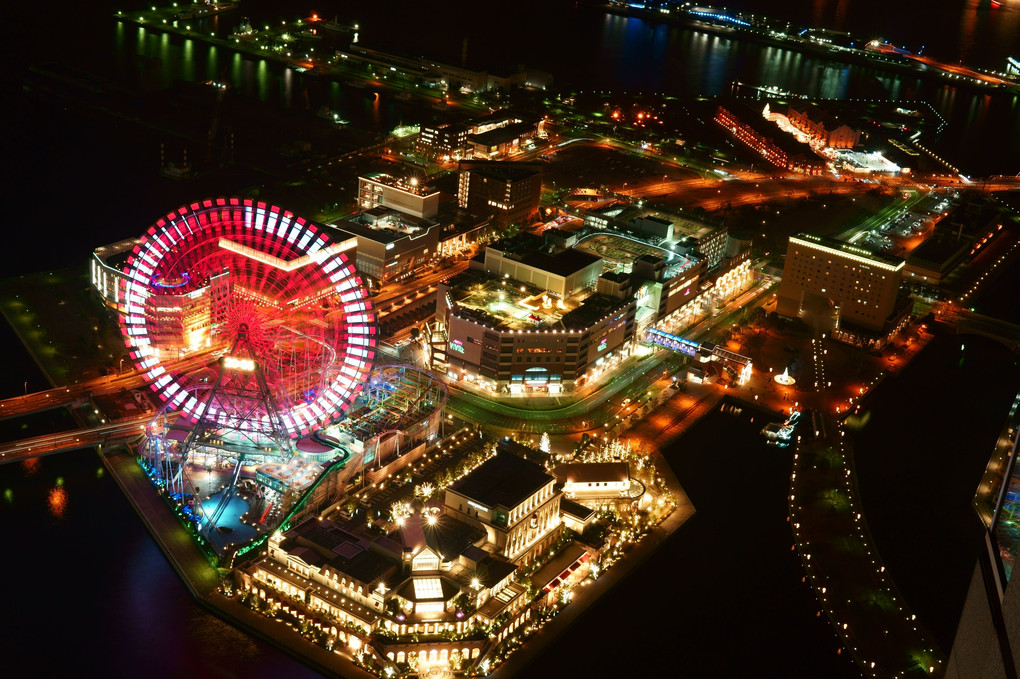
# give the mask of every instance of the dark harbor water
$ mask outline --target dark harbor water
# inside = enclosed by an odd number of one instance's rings
[[[793,539],[786,517],[793,449],[780,450],[766,445],[759,431],[771,419],[760,413],[733,414],[716,409],[663,452],[697,511],[646,563],[608,593],[529,668],[536,676],[811,677],[843,678],[860,676],[848,655],[837,655],[839,641],[824,615],[820,618],[814,592],[800,580],[805,575],[798,554],[790,549]]]
[[[982,544],[982,528],[971,503],[1012,401],[1020,387],[1020,357],[992,340],[972,335],[938,336],[900,376],[886,381],[868,402],[862,416],[867,425],[853,434],[861,501],[880,554],[906,599],[945,650],[950,647],[978,552]]]

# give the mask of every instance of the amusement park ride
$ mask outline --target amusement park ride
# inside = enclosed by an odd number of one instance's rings
[[[223,198],[193,203],[172,212],[151,226],[126,263],[126,311],[120,320],[125,343],[164,407],[147,429],[142,458],[151,478],[221,556],[328,502],[336,501],[353,475],[391,448],[425,440],[447,394],[426,372],[402,365],[373,370],[378,332],[371,303],[348,253],[357,241],[332,239],[328,230],[281,209],[247,199]],[[206,490],[221,489],[202,498],[198,478]],[[202,358],[198,361],[178,362],[183,355]],[[366,382],[374,386],[359,396]]]

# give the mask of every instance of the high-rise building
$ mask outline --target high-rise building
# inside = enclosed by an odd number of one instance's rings
[[[832,239],[802,232],[790,237],[776,309],[781,315],[800,317],[812,298],[826,302],[835,309],[835,329],[837,338],[868,345],[883,344],[881,340],[899,327],[906,316],[901,304],[896,303],[905,264],[904,259],[873,253],[860,247]]]
[[[524,224],[537,217],[541,192],[542,168],[541,163],[518,163],[491,161],[464,161],[459,164],[458,204],[472,213],[491,216],[493,225],[501,230],[512,224]]]

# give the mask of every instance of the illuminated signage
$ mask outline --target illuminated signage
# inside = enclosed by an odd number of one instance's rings
[[[607,338],[602,338],[599,343],[596,349],[600,352],[606,350],[608,341]]]
[[[465,353],[462,341],[458,339],[451,340],[450,349],[453,351],[460,353]]]
[[[242,358],[231,356],[223,356],[223,368],[248,372],[254,371],[256,366],[255,361],[251,359]]]
[[[489,511],[489,508],[485,506],[470,500],[468,500],[468,504],[473,507],[480,511]]]

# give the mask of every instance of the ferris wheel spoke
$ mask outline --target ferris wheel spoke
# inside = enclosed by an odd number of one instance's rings
[[[253,431],[275,417],[241,388],[230,397],[208,399],[193,390],[212,381],[222,384],[225,372],[255,365],[286,435],[293,438],[341,417],[356,395],[375,358],[375,321],[367,295],[341,245],[333,248],[324,230],[283,209],[245,199],[229,198],[192,203],[166,215],[150,228],[124,269],[128,281],[122,330],[133,358],[147,374],[161,398],[191,420],[207,418],[220,425]],[[231,356],[242,334],[244,352]]]

